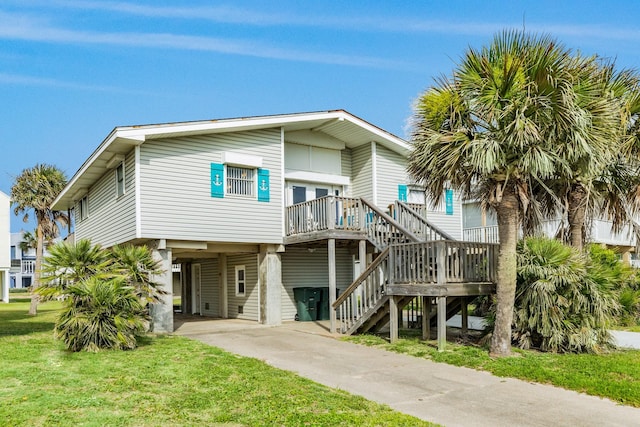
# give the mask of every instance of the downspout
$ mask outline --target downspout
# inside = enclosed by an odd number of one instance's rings
[[[377,157],[376,142],[371,140],[371,148],[372,170],[372,192],[373,190],[372,199],[372,203],[377,206],[378,204],[377,181]]]
[[[140,182],[140,146],[136,145],[134,149],[135,160],[134,181],[135,212],[135,223],[136,233],[135,231],[136,238],[142,238],[141,227],[141,205]]]

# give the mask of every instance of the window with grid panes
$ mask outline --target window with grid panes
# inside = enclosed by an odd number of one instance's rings
[[[251,169],[233,166],[227,166],[226,171],[227,194],[251,197],[255,196],[255,173],[254,169]]]

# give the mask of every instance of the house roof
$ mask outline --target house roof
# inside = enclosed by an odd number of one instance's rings
[[[394,151],[406,156],[409,152],[409,145],[406,141],[343,110],[330,110],[330,111],[249,117],[146,125],[116,127],[103,141],[73,176],[59,196],[55,200],[52,207],[56,210],[66,210],[73,206],[74,201],[80,193],[85,193],[106,171],[113,156],[128,154],[132,147],[140,145],[149,140],[188,136],[252,130],[270,128],[283,128],[285,133],[306,130],[323,133],[344,142],[346,147],[352,148],[374,141]]]

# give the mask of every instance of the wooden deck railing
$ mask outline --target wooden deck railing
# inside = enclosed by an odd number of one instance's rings
[[[469,242],[447,241],[411,243],[390,246],[390,262],[391,274],[389,278],[390,282],[396,284],[446,283],[493,282],[495,278],[498,245]]]
[[[363,224],[368,238],[380,251],[392,244],[411,242],[418,242],[422,240],[409,230],[402,226],[391,217],[376,206],[364,199],[360,199],[362,203],[362,214],[364,219]]]
[[[402,243],[410,241],[420,241],[421,239],[398,223],[391,217],[373,204],[362,198],[351,198],[336,196],[327,196],[320,198],[286,207],[285,222],[286,236],[331,230],[361,231],[365,232],[368,238],[378,249],[382,250],[392,243]]]
[[[336,196],[326,196],[324,197],[286,207],[285,222],[286,235],[288,236],[332,229],[352,230],[357,231],[361,229],[361,225],[363,221],[361,209],[361,199]]]
[[[426,206],[421,204],[410,204],[397,200],[393,206],[393,217],[399,224],[419,237],[423,241],[448,240],[455,240],[452,236],[429,222],[426,216],[427,213]]]
[[[499,243],[498,230],[498,225],[493,226],[487,226],[475,227],[467,228],[463,229],[463,240],[466,241],[478,242],[487,243]]]

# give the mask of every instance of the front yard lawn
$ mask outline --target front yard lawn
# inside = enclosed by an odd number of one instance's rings
[[[264,426],[281,425],[303,426],[368,425],[418,426],[430,424],[357,396],[323,386],[288,372],[273,368],[255,359],[240,357],[183,337],[167,336],[145,338],[138,349],[126,352],[72,353],[65,351],[61,343],[53,339],[53,326],[60,304],[55,302],[40,305],[38,317],[27,316],[28,301],[0,305],[0,346],[2,357],[0,368],[0,419],[3,425],[51,426],[56,425],[93,426],[236,425]]]
[[[523,380],[554,385],[560,387],[610,399],[626,405],[640,407],[640,350],[623,350],[600,354],[556,354],[514,349],[516,356],[508,358],[490,358],[486,349],[471,345],[464,345],[448,342],[444,352],[437,352],[437,344],[433,341],[422,341],[416,337],[403,338],[392,344],[380,337],[369,335],[362,335],[345,338],[349,341],[435,361],[487,371],[502,377],[518,378]]]

